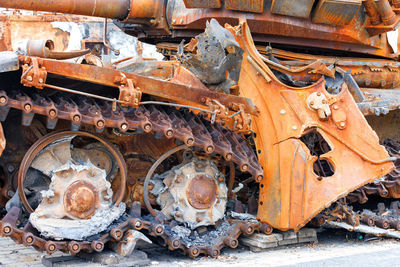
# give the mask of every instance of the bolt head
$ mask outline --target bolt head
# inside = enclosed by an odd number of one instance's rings
[[[99,120],[96,124],[99,128],[100,128],[104,127],[104,121]]]
[[[31,106],[30,104],[25,104],[24,107],[25,111],[30,111],[32,107]]]
[[[73,117],[73,121],[76,123],[80,121],[80,116],[78,115],[74,115]]]

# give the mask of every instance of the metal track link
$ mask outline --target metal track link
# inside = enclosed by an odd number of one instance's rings
[[[47,128],[55,129],[58,119],[71,120],[71,130],[77,131],[82,123],[94,125],[97,132],[101,132],[106,128],[117,128],[123,132],[135,130],[148,133],[152,131],[160,137],[175,138],[190,146],[194,146],[200,148],[209,154],[214,153],[222,155],[226,160],[231,161],[238,165],[241,171],[250,173],[258,183],[263,179],[263,171],[253,150],[245,138],[225,128],[218,123],[210,123],[201,114],[197,115],[187,110],[179,110],[152,105],[142,105],[137,108],[124,108],[116,106],[109,102],[97,100],[82,96],[74,96],[73,99],[61,94],[57,94],[49,97],[37,92],[30,95],[24,92],[13,92],[0,91],[0,121],[5,121],[10,108],[22,110],[22,122],[23,126],[29,126],[35,114],[39,114],[47,117]]]
[[[46,240],[40,237],[40,235],[32,225],[28,222],[21,230],[17,225],[21,209],[17,207],[12,207],[6,215],[0,222],[0,235],[4,237],[9,237],[16,243],[34,247],[37,251],[46,251],[49,255],[57,251],[61,251],[67,253],[76,254],[81,251],[94,252],[101,252],[104,248],[104,244],[113,239],[112,233],[114,229],[118,229],[118,226],[107,233],[106,233],[91,241],[60,241]]]
[[[364,209],[357,212],[353,212],[353,207],[348,204],[341,207],[346,207],[346,210],[351,211],[349,216],[344,215],[342,216],[336,212],[326,215],[320,214],[317,219],[318,223],[315,219],[313,223],[319,226],[322,225],[327,227],[342,228],[349,230],[377,236],[385,236],[400,239],[400,201],[393,201],[387,208],[384,203],[379,203],[376,210]],[[358,217],[357,223],[352,223],[349,219],[349,217]]]
[[[220,254],[220,250],[224,247],[236,248],[239,245],[238,238],[241,234],[250,235],[257,231],[267,234],[271,234],[272,228],[267,225],[254,221],[250,222],[246,221],[232,220],[225,221],[230,224],[222,230],[219,236],[213,238],[210,244],[197,244],[194,242],[190,244],[179,237],[174,236],[171,225],[158,222],[156,218],[148,216],[144,217],[127,217],[121,222],[114,226],[106,233],[97,235],[90,241],[60,241],[46,240],[40,237],[40,235],[28,222],[22,230],[17,225],[20,212],[20,208],[14,206],[7,214],[0,223],[0,235],[4,237],[9,237],[16,243],[34,247],[38,251],[44,251],[50,254],[59,251],[66,253],[76,254],[82,251],[89,252],[99,252],[103,251],[105,242],[123,242],[124,233],[131,229],[144,232],[152,236],[161,238],[166,246],[171,250],[175,250],[179,249],[193,258],[202,254],[217,258]]]

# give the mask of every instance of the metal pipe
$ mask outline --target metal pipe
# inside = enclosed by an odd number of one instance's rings
[[[367,0],[363,2],[367,15],[369,16],[371,25],[377,25],[381,23],[380,15],[379,14],[377,10],[377,6],[376,5],[375,0]]]
[[[382,20],[384,25],[390,25],[394,24],[396,20],[396,16],[388,0],[378,0],[376,3],[378,13],[380,14]]]
[[[106,47],[114,52],[117,57],[120,53],[120,51],[116,49],[115,49],[108,43],[107,34],[107,26],[108,22],[106,17],[104,20],[103,31],[104,29],[103,34],[103,43]]]
[[[130,7],[130,0],[56,0],[58,1],[50,0],[0,0],[0,7],[7,8],[30,10],[35,11],[39,11],[63,13],[81,15],[100,17],[118,19],[122,20],[127,17]]]

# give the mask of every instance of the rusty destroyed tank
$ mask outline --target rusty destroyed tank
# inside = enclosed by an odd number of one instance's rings
[[[250,236],[255,232],[270,234],[275,230],[297,232],[306,225],[336,227],[400,239],[400,131],[400,77],[398,24],[400,20],[400,0],[386,0],[224,0],[75,0],[0,0],[0,7],[36,11],[32,15],[14,14],[2,18],[0,52],[0,145],[2,153],[0,159],[0,234],[49,254],[58,251],[74,254],[81,252],[102,252],[108,242],[121,255],[130,255],[138,239],[157,242],[173,250],[180,250],[192,257],[203,255],[218,257],[223,247],[237,248],[240,235]],[[132,36],[155,46],[164,58],[154,59],[142,55],[142,48]],[[128,34],[111,43],[110,29]],[[72,27],[69,23],[87,23],[91,21],[96,25]],[[119,52],[133,48],[137,51],[130,55]],[[43,27],[31,22],[48,21]],[[81,35],[77,40],[73,37],[77,28]]]

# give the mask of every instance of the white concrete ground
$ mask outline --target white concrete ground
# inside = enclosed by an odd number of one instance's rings
[[[149,248],[145,250],[150,260],[150,265],[170,267],[175,266],[243,266],[247,267],[264,266],[302,266],[306,267],[323,266],[375,266],[400,266],[400,241],[389,239],[377,239],[369,240],[367,236],[365,239],[359,240],[355,234],[340,231],[326,230],[319,234],[319,244],[306,244],[282,247],[267,250],[263,252],[253,253],[246,248],[240,246],[238,250],[226,249],[223,251],[218,259],[212,259],[205,257],[201,257],[195,260],[191,260],[184,256],[176,252],[170,252],[162,248]],[[14,267],[19,266],[43,266],[41,260],[44,255],[37,252],[30,248],[26,248],[21,245],[17,245],[9,239],[4,238],[0,238],[0,266]],[[83,262],[75,266],[100,266],[102,265],[91,263]],[[57,253],[51,257],[61,256]]]

